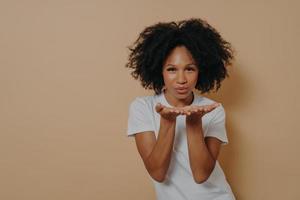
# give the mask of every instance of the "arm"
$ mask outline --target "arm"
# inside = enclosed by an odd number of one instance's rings
[[[204,138],[203,133],[202,127],[202,123],[190,123],[187,121],[186,125],[187,133],[188,147],[190,164],[194,179],[196,183],[201,183],[207,180],[214,168],[218,155],[220,151],[221,141],[213,137]]]
[[[172,151],[175,132],[175,128],[176,122],[169,121],[161,118],[160,124],[160,128],[157,141],[153,132],[148,133],[138,134],[135,136],[136,140],[136,144],[141,157],[142,157],[145,166],[148,172],[152,178],[159,182],[163,182],[166,174],[169,167],[171,156]]]
[[[207,180],[214,168],[218,155],[220,151],[221,141],[214,137],[204,137],[202,127],[202,118],[206,113],[210,112],[221,104],[217,103],[205,106],[187,107],[185,112],[187,116],[186,119],[186,125],[188,148],[190,164],[194,179],[196,183],[201,183]]]
[[[137,147],[141,157],[142,157],[145,166],[148,172],[152,178],[159,182],[163,182],[167,173],[170,163],[173,146],[175,134],[176,118],[180,113],[177,109],[173,108],[168,108],[160,104],[156,107],[156,111],[161,115],[160,122],[160,126],[157,141],[153,132],[149,132],[141,134],[136,134],[135,138]]]

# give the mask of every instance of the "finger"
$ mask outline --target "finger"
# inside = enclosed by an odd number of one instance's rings
[[[211,106],[207,106],[209,107],[205,107],[204,112],[206,113],[211,112],[214,108]]]
[[[205,107],[201,106],[199,106],[197,110],[198,113],[201,113],[205,111]]]
[[[198,109],[197,107],[194,111],[193,109],[193,113],[200,114],[203,112],[201,108],[199,107]]]
[[[191,114],[191,110],[190,107],[186,107],[182,110],[184,115],[190,115]]]
[[[205,112],[210,112],[216,108],[220,105],[219,103],[216,103],[206,106],[206,110],[208,110]]]
[[[220,107],[220,103],[215,103],[211,105],[210,110],[210,111],[218,107],[219,105]]]
[[[197,113],[198,111],[198,109],[194,109],[196,108],[192,109],[189,111],[192,113]]]
[[[181,112],[177,109],[172,109],[171,112],[172,114],[178,116],[180,113]]]
[[[199,106],[198,111],[197,113],[203,115],[207,113],[208,111],[209,113],[209,106]]]
[[[170,111],[169,112],[173,114],[176,113],[176,110],[172,108],[168,110]]]
[[[202,111],[202,107],[201,106],[197,106],[192,109],[191,110],[192,113],[200,114]]]
[[[216,103],[213,104],[214,109],[215,108],[221,105],[221,104],[216,102]]]
[[[184,115],[185,113],[183,109],[181,108],[177,109],[179,110],[180,115]]]
[[[179,109],[178,110],[181,115],[185,114],[184,113],[184,110],[181,108]]]
[[[206,113],[206,109],[203,107],[199,109],[198,113],[202,115],[205,113]]]
[[[183,113],[182,109],[177,109],[178,113],[178,115],[182,115]]]
[[[178,109],[174,109],[174,111],[176,114],[180,114],[180,111]]]
[[[182,110],[183,114],[186,115],[190,115],[191,112],[189,111],[191,110],[186,108]]]
[[[165,107],[160,103],[159,103],[155,106],[156,112],[160,113],[163,109]]]
[[[180,109],[182,114],[185,115],[187,114],[187,106],[186,106],[184,107],[183,107]]]
[[[189,109],[187,110],[186,111],[187,115],[191,115],[193,111],[194,110]]]

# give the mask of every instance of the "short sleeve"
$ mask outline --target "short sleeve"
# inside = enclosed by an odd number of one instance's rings
[[[133,136],[137,133],[147,131],[154,131],[152,119],[152,115],[151,110],[147,105],[144,99],[140,97],[138,97],[130,104],[129,109],[128,123],[127,132],[127,136]]]
[[[210,121],[208,127],[207,133],[205,137],[215,137],[222,141],[222,145],[224,145],[228,144],[228,140],[226,131],[225,120],[225,111],[222,105],[220,105],[215,109],[216,113],[215,114]]]

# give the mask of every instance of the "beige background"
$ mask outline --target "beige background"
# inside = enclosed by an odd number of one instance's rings
[[[126,137],[128,105],[135,97],[153,93],[141,88],[139,83],[130,77],[129,70],[124,67],[129,51],[125,48],[132,43],[143,28],[159,21],[179,20],[194,17],[200,17],[206,20],[219,31],[224,38],[233,44],[236,51],[236,59],[230,70],[230,78],[225,81],[219,93],[207,95],[212,98],[223,103],[227,114],[227,125],[229,145],[223,147],[220,157],[220,162],[238,200],[295,200],[300,199],[299,184],[300,172],[299,147],[299,74],[300,16],[297,12],[300,7],[297,1],[165,1],[73,1],[69,0],[45,1],[1,1],[0,6],[0,166],[0,200],[58,200],[113,199],[150,200],[155,199],[154,189],[136,149],[134,140]]]

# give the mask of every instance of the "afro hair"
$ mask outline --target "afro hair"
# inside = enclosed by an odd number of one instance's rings
[[[228,74],[226,66],[231,65],[231,61],[233,58],[233,50],[230,43],[229,43],[222,38],[217,30],[216,30],[203,19],[195,18],[191,18],[191,19],[174,22],[160,22],[146,28],[140,33],[138,38],[132,45],[128,47],[130,51],[128,62],[125,67],[133,69],[131,75],[136,79],[140,79],[142,86],[146,89],[153,89],[156,94],[160,94],[164,85],[164,82],[162,74],[162,67],[164,62],[171,51],[178,46],[185,46],[189,51],[193,57],[199,70],[199,75],[195,88],[202,93],[206,93],[215,88],[216,88],[216,92],[220,88],[221,82]]]

